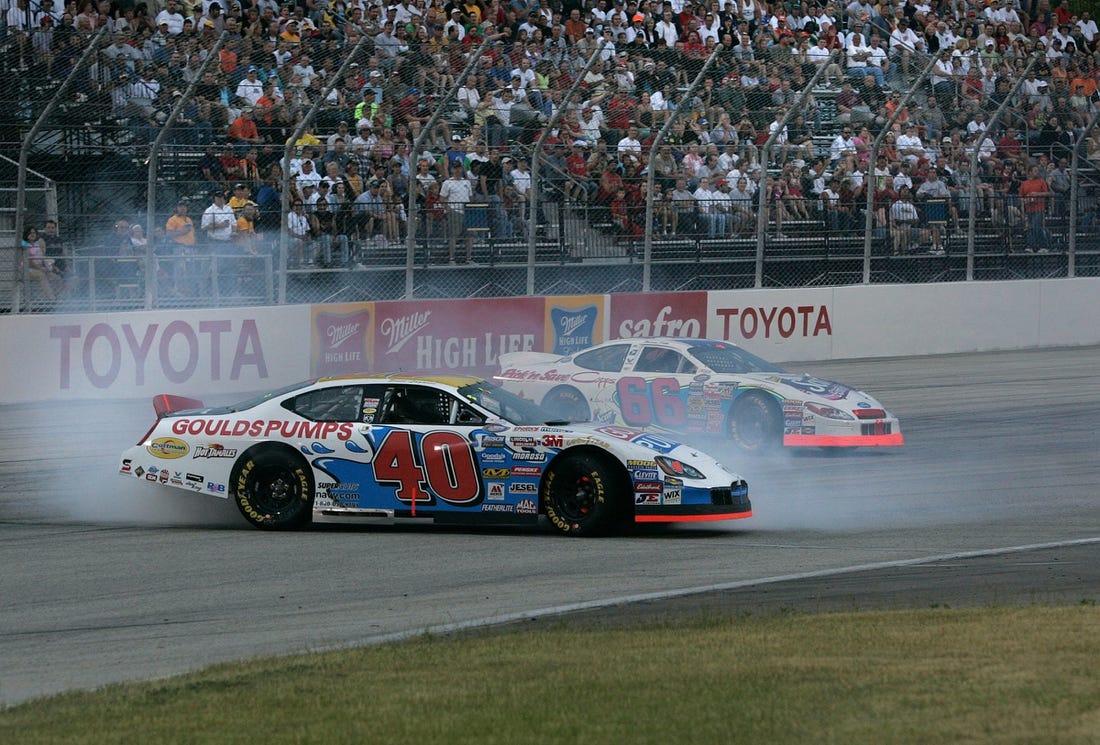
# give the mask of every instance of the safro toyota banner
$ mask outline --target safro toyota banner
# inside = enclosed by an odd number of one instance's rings
[[[676,293],[634,293],[609,296],[610,338],[654,337],[669,336],[700,338],[704,336],[707,314],[707,292],[680,292]]]

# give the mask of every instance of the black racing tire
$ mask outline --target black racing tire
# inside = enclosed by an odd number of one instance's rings
[[[729,438],[738,449],[744,453],[757,454],[770,452],[780,447],[782,443],[782,430],[783,426],[781,414],[775,402],[768,395],[757,393],[747,393],[738,398],[734,404],[728,418],[727,429]]]
[[[624,504],[623,480],[603,458],[587,453],[570,453],[566,452],[551,462],[542,483],[540,491],[543,508],[551,524],[560,532],[569,536],[589,536],[605,533],[617,524],[625,515],[620,505]]]
[[[234,490],[234,499],[240,511],[249,522],[259,528],[269,530],[288,530],[302,527],[311,522],[314,490],[312,474],[304,459],[291,450],[282,448],[261,447],[247,451],[234,470],[231,482]]]
[[[542,407],[556,418],[570,422],[585,422],[590,420],[591,416],[589,405],[581,392],[572,386],[558,386],[546,394],[541,403]]]

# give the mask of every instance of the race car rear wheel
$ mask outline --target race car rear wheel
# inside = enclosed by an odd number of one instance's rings
[[[748,453],[762,453],[776,448],[782,443],[782,420],[776,404],[765,395],[757,393],[750,393],[742,396],[736,401],[729,416],[728,433],[731,440],[741,451]]]
[[[248,521],[259,528],[273,530],[293,529],[308,524],[312,516],[313,484],[308,464],[292,450],[281,448],[262,448],[248,451],[235,468],[231,481],[237,506]]]
[[[590,410],[588,404],[583,395],[575,388],[568,386],[560,386],[550,391],[542,400],[542,407],[558,419],[571,422],[584,422],[590,419]]]
[[[611,528],[623,514],[618,506],[622,503],[622,481],[603,459],[584,453],[570,454],[566,453],[551,463],[542,484],[541,495],[546,515],[555,528],[567,535],[576,536],[600,534]]]

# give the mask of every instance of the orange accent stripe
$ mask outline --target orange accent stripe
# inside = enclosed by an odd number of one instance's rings
[[[841,436],[823,435],[784,435],[783,442],[784,446],[849,447],[871,447],[900,446],[904,444],[904,439],[902,433],[894,433],[885,435],[845,435]]]
[[[718,514],[688,515],[636,515],[634,519],[636,523],[659,523],[682,522],[697,522],[730,520],[747,518],[752,516],[752,511],[746,512]]]

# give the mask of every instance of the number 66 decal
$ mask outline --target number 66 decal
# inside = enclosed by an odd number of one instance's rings
[[[393,430],[386,434],[374,458],[374,473],[379,485],[396,485],[395,498],[413,506],[414,512],[417,503],[433,503],[433,493],[445,502],[456,505],[471,505],[481,500],[480,480],[474,453],[469,443],[457,433],[442,431],[425,433],[416,444],[412,431]]]
[[[617,395],[624,422],[629,426],[644,427],[654,423],[668,428],[683,427],[686,423],[686,411],[684,403],[680,396],[680,384],[675,378],[655,378],[648,383],[643,377],[622,377],[617,383]]]

